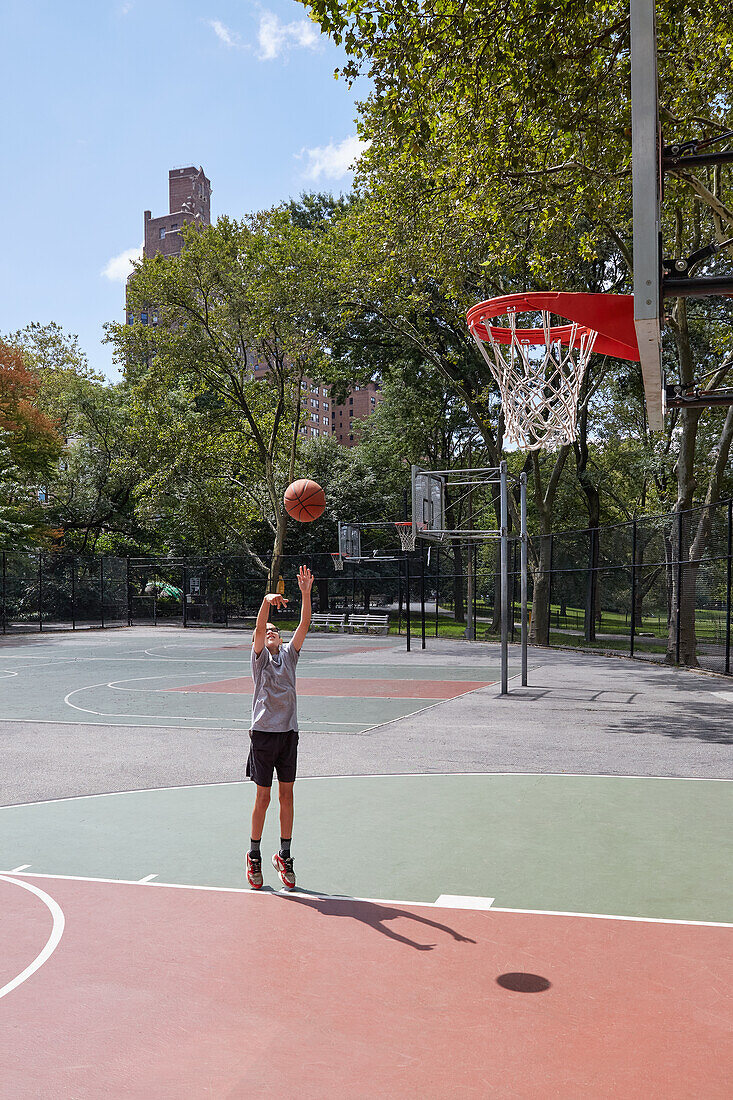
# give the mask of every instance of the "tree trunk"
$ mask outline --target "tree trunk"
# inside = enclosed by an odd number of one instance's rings
[[[268,592],[273,593],[277,591],[277,584],[281,570],[287,518],[287,513],[281,508],[277,517],[277,524],[270,568],[268,575]]]
[[[530,644],[544,645],[547,643],[550,611],[549,599],[550,593],[550,552],[551,544],[549,536],[540,537],[539,552],[535,555],[531,569],[533,582],[532,591],[532,611],[528,639]]]
[[[329,599],[329,581],[327,577],[321,577],[316,579],[316,587],[318,595],[318,610],[321,612],[326,612],[330,610]]]

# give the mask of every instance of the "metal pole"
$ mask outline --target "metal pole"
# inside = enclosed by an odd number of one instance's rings
[[[71,564],[71,591],[72,613],[72,631],[75,631],[76,627],[76,562],[75,555],[72,553]]]
[[[477,610],[478,588],[478,545],[474,543],[471,549],[473,560],[473,615],[472,619],[473,625],[473,638],[475,641],[477,634]]]
[[[42,560],[42,552],[39,551],[38,560],[38,602],[39,624],[39,632],[42,632],[43,628],[43,583]]]
[[[4,550],[2,553],[2,633],[6,634],[7,630],[6,613],[6,553]]]
[[[549,566],[548,589],[548,620],[546,636],[546,645],[550,647],[551,606],[552,608],[552,585],[553,563],[553,533],[549,534]]]
[[[405,550],[406,597],[406,650],[410,652],[411,646],[411,609],[410,586],[409,552]]]
[[[725,673],[730,675],[731,669],[731,609],[733,558],[733,498],[728,503],[727,562],[727,586],[726,609],[726,641],[725,664]]]
[[[522,686],[527,686],[528,681],[527,656],[528,628],[528,610],[527,606],[528,592],[528,546],[527,523],[527,473],[523,471],[520,475],[520,512],[521,524],[520,528],[521,548],[521,657],[522,671],[521,678]]]
[[[676,595],[677,599],[676,614],[675,660],[675,664],[679,665],[680,661],[681,637],[681,608],[682,562],[682,511],[678,512],[677,549],[677,590]]]
[[[436,574],[435,597],[435,637],[438,637],[439,613],[438,615],[439,601],[440,571],[440,548],[439,545],[436,549]]]
[[[421,647],[424,651],[426,647],[426,622],[425,599],[425,560],[423,540],[421,540],[421,556],[420,560],[421,568],[420,586],[421,604]]]
[[[188,594],[186,590],[187,586],[187,570],[185,564],[182,567],[182,622],[183,628],[187,628],[187,606]]]
[[[103,629],[105,625],[104,614],[104,575],[103,566],[104,558],[100,556],[100,614],[101,626]]]
[[[501,541],[500,546],[501,578],[500,586],[501,598],[501,694],[508,694],[508,504],[507,481],[507,463],[503,460],[500,464],[500,518],[501,526],[500,537]]]
[[[225,562],[224,571],[224,610],[225,628],[228,628],[228,562]]]
[[[132,611],[131,588],[131,574],[130,559],[128,555],[126,559],[126,589],[127,611],[127,618],[128,626],[132,626]]]
[[[635,517],[632,523],[632,552],[631,575],[631,606],[630,629],[630,656],[634,657],[635,648],[636,614],[637,574],[637,521]]]
[[[402,576],[403,572],[402,565],[402,561],[401,557],[398,561],[397,586],[398,604],[398,635],[401,635],[403,605],[402,601],[403,597],[402,582]]]

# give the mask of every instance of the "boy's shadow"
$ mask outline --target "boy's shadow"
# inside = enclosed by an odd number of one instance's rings
[[[352,898],[311,893],[300,888],[286,894],[277,891],[277,896],[283,897],[317,911],[328,917],[346,917],[360,921],[391,939],[409,946],[420,951],[431,951],[437,944],[422,944],[396,932],[384,923],[401,917],[447,933],[457,942],[476,943],[476,941],[459,933],[446,925],[398,907],[383,905],[370,901],[352,899]]]

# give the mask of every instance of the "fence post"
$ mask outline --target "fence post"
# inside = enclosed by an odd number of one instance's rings
[[[225,560],[224,569],[224,622],[225,628],[228,628],[228,562]]]
[[[42,552],[40,550],[38,556],[38,603],[39,625],[39,632],[42,632],[43,626],[43,589]]]
[[[127,622],[128,626],[132,626],[132,610],[131,587],[131,574],[130,557],[126,556],[126,593],[127,615]]]
[[[678,511],[677,534],[677,572],[676,597],[677,601],[676,606],[676,626],[675,649],[675,662],[678,666],[680,662],[681,638],[681,616],[682,596],[681,592],[682,582],[682,533],[683,529],[682,518],[682,510]]]
[[[636,618],[637,566],[637,521],[635,516],[632,522],[632,541],[631,582],[631,605],[630,628],[630,656],[634,658],[635,646]]]
[[[185,563],[182,566],[182,625],[185,629],[187,625],[187,593],[186,589],[187,585],[187,571]]]
[[[725,601],[725,671],[726,675],[731,675],[731,573],[733,569],[733,497],[727,503],[727,564],[726,568],[727,578]]]
[[[104,574],[103,567],[104,559],[102,555],[100,558],[100,614],[101,626],[103,629],[105,625],[104,614]]]
[[[421,600],[421,649],[426,649],[426,620],[425,597],[425,563],[424,540],[421,540],[420,551],[421,556],[420,560],[421,566],[420,588]]]
[[[546,645],[550,647],[551,605],[552,607],[552,586],[553,564],[553,533],[549,534],[549,554],[548,597],[547,618]]]
[[[7,630],[6,623],[6,553],[4,550],[2,553],[2,633],[6,634]]]
[[[436,576],[435,599],[435,637],[438,637],[439,615],[439,597],[440,575],[440,548],[439,544],[436,548]]]

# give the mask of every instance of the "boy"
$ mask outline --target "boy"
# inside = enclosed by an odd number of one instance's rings
[[[272,856],[272,862],[286,888],[295,889],[295,878],[290,850],[293,820],[293,787],[296,776],[298,732],[296,684],[296,664],[311,621],[311,592],[313,577],[309,569],[301,565],[297,580],[302,595],[300,621],[290,643],[283,643],[278,628],[268,621],[270,607],[285,608],[289,600],[279,593],[266,594],[259,609],[253,638],[251,664],[253,687],[251,742],[246,773],[257,785],[251,828],[251,846],[246,858],[247,880],[254,890],[263,886],[260,843],[271,791],[273,770],[277,772],[279,792],[281,842],[279,853]]]

